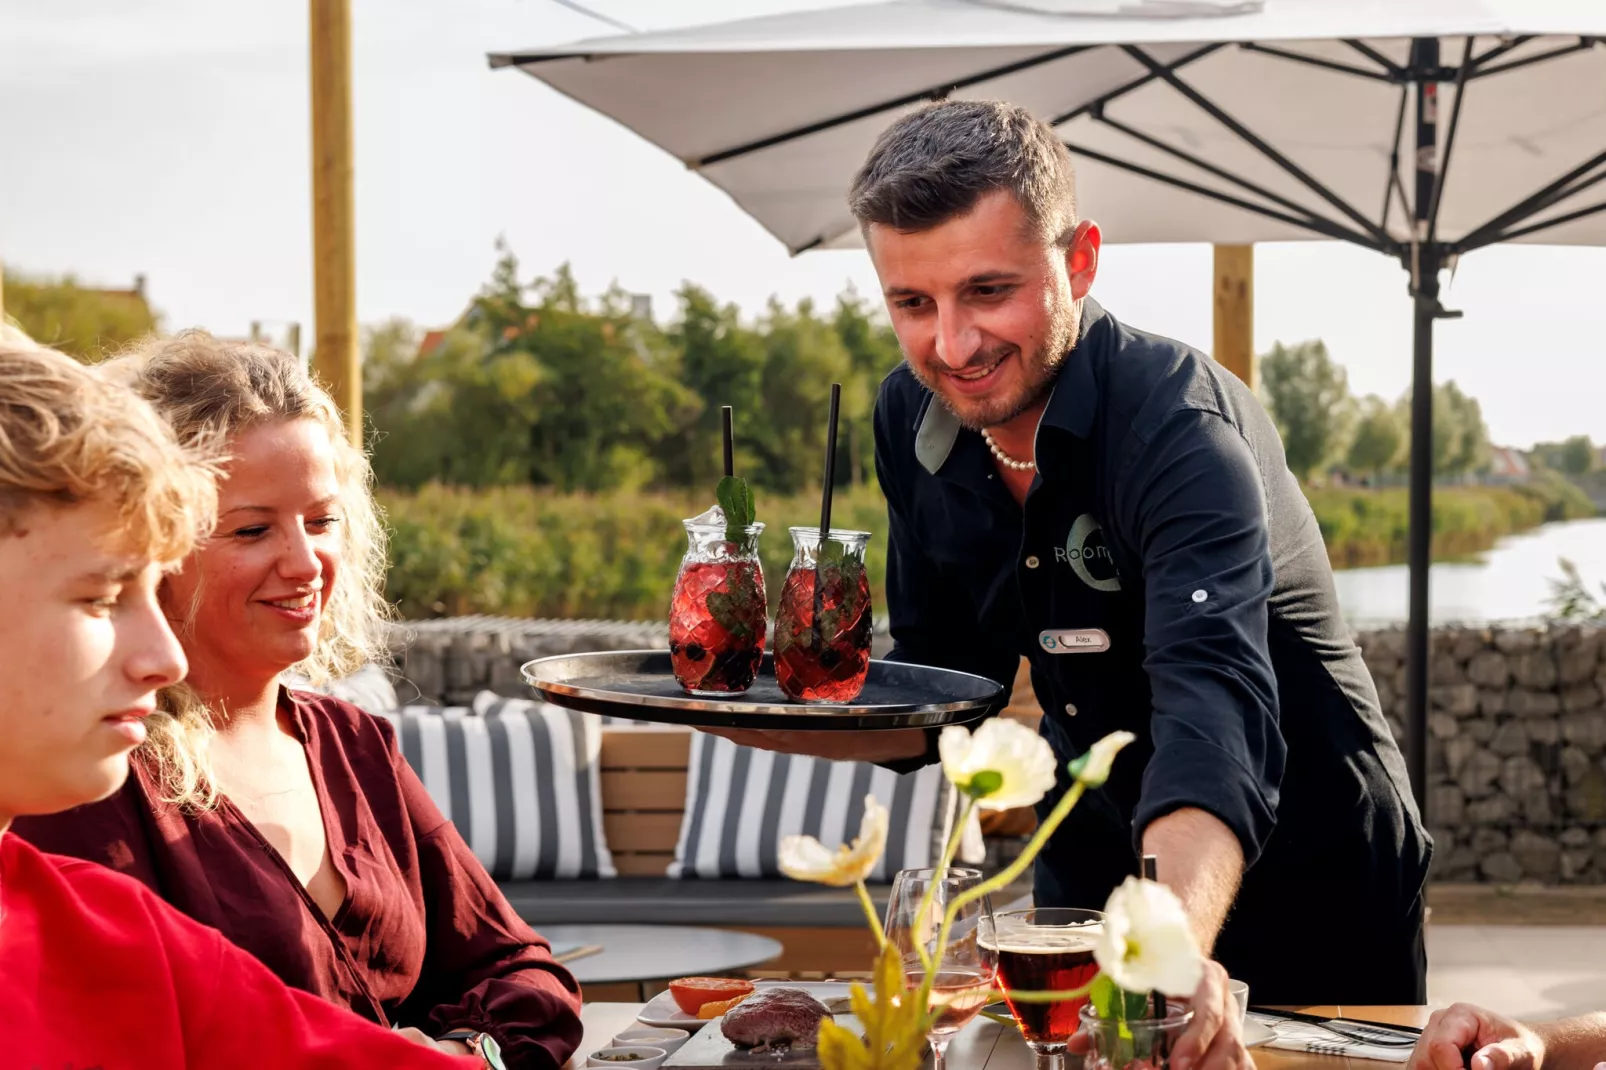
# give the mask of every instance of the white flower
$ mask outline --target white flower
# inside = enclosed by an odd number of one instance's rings
[[[1050,745],[1038,734],[1017,721],[995,718],[984,722],[973,735],[963,726],[949,726],[939,735],[939,751],[945,775],[960,791],[976,799],[981,809],[1002,810],[1033,805],[1055,786],[1055,759]]]
[[[834,852],[824,847],[814,836],[795,835],[784,837],[779,847],[778,864],[783,873],[794,879],[841,887],[846,887],[865,880],[874,869],[884,850],[888,836],[889,812],[872,795],[866,795],[864,803],[864,812],[859,835],[851,844],[838,847]]]
[[[1071,763],[1070,772],[1076,779],[1089,788],[1100,788],[1108,779],[1113,762],[1118,752],[1136,739],[1134,733],[1119,731],[1103,737],[1085,754]]]
[[[1201,981],[1205,961],[1180,900],[1167,886],[1130,876],[1111,895],[1105,907],[1105,920],[1093,953],[1102,972],[1124,991],[1138,993],[1158,990],[1170,997],[1192,996]]]

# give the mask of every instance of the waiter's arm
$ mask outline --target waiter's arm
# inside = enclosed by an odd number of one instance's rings
[[[1273,829],[1286,750],[1279,726],[1278,694],[1268,643],[1268,600],[1274,585],[1265,490],[1257,460],[1236,427],[1214,413],[1187,410],[1173,414],[1136,453],[1121,484],[1127,495],[1118,505],[1124,528],[1141,554],[1146,603],[1145,664],[1152,695],[1151,731],[1155,752],[1146,769],[1133,826],[1140,850],[1159,855],[1163,880],[1181,895],[1204,946],[1212,946],[1246,868],[1254,864]]]

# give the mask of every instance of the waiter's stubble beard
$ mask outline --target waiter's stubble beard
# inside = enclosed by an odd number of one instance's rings
[[[1049,392],[1063,362],[1074,346],[1078,333],[1083,301],[1077,300],[1056,306],[1043,341],[1021,366],[1026,379],[1019,389],[1008,395],[977,400],[949,398],[942,389],[943,373],[930,374],[904,351],[905,360],[918,381],[927,389],[969,430],[978,431],[1003,425],[1019,416]],[[966,365],[985,365],[1014,347],[1008,345],[974,353]]]

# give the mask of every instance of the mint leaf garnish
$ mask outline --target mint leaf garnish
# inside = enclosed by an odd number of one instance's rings
[[[726,518],[726,540],[741,545],[745,539],[745,529],[753,524],[756,518],[754,497],[751,489],[742,477],[728,476],[721,479],[716,491],[716,498]]]

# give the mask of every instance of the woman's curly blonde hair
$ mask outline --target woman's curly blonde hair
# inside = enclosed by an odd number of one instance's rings
[[[372,471],[366,455],[348,440],[339,408],[293,356],[260,344],[226,341],[198,329],[169,337],[148,339],[102,365],[103,374],[127,385],[150,402],[187,446],[227,453],[228,443],[243,431],[262,424],[301,419],[313,419],[327,430],[334,451],[341,506],[341,566],[326,594],[316,650],[291,670],[316,685],[351,673],[385,651],[385,625],[391,610],[382,596],[387,562],[385,533],[372,491]],[[206,751],[213,731],[212,712],[194,688],[182,683],[163,691],[141,755],[152,766],[166,801],[192,809],[207,809],[217,802]],[[179,621],[180,638],[187,638],[188,621]]]

